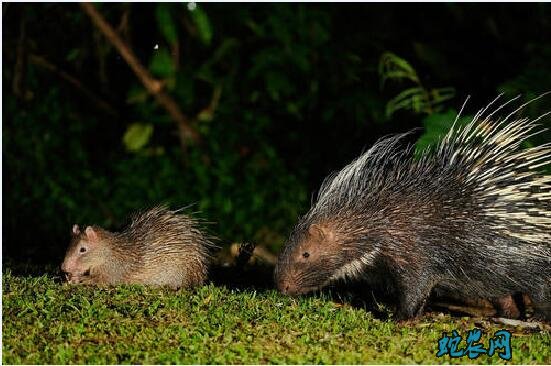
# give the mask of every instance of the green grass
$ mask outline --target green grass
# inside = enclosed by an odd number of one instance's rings
[[[130,286],[111,288],[78,287],[58,284],[50,277],[17,277],[8,270],[3,275],[3,363],[286,363],[505,363],[497,357],[482,356],[472,361],[467,358],[455,359],[436,357],[438,339],[446,332],[456,329],[462,334],[476,326],[484,329],[483,341],[503,326],[481,319],[457,318],[432,313],[412,323],[397,323],[391,320],[377,320],[368,312],[318,297],[294,299],[281,296],[274,291],[256,292],[252,290],[238,291],[210,285],[191,291],[177,291]],[[549,332],[538,331],[530,333],[513,329],[513,363],[551,363]]]

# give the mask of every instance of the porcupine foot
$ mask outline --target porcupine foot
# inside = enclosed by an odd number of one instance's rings
[[[539,293],[531,294],[530,296],[532,300],[534,310],[533,319],[538,320],[551,321],[551,294],[546,294],[545,289]]]

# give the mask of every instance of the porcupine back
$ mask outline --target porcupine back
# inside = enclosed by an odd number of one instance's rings
[[[119,251],[125,253],[136,251],[139,255],[137,262],[141,264],[133,276],[140,278],[154,278],[159,282],[165,282],[164,277],[173,275],[172,270],[179,271],[185,271],[185,285],[202,283],[207,275],[209,264],[209,251],[213,246],[211,239],[199,229],[199,222],[191,216],[182,214],[177,211],[170,210],[165,206],[157,206],[147,210],[134,214],[131,219],[131,224],[116,236],[120,244]]]
[[[400,141],[407,133],[382,139],[367,152],[336,174],[325,180],[320,189],[315,207],[310,215],[330,216],[342,210],[360,212],[392,209],[392,201],[401,207],[400,202],[408,200],[404,193],[414,193],[418,204],[413,209],[435,206],[446,207],[460,219],[464,213],[478,218],[493,231],[498,231],[530,243],[549,243],[551,239],[551,176],[542,174],[537,169],[551,162],[551,143],[518,151],[520,144],[529,137],[542,132],[537,121],[525,118],[506,123],[509,117],[493,123],[489,120],[493,113],[481,121],[482,110],[465,127],[453,127],[432,152],[428,149],[423,152],[420,159],[414,159],[410,149],[399,149]],[[395,202],[390,196],[401,197]]]

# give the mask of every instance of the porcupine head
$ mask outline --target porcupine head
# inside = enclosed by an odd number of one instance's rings
[[[304,294],[321,288],[337,280],[362,278],[366,267],[375,265],[387,238],[384,233],[389,226],[390,214],[386,208],[391,207],[390,202],[397,199],[391,192],[385,195],[372,196],[385,181],[394,177],[375,176],[410,153],[406,150],[397,153],[394,149],[398,145],[404,134],[395,138],[377,143],[366,153],[338,172],[327,177],[322,184],[316,202],[306,214],[302,217],[294,228],[278,259],[275,271],[275,281],[278,288],[283,294],[296,295]],[[387,158],[383,152],[393,151],[393,158]]]
[[[276,283],[279,290],[284,294],[295,295],[306,293],[317,289],[331,276],[334,270],[339,265],[335,263],[341,256],[336,255],[337,253],[335,232],[331,227],[322,224],[310,224],[304,231],[296,230],[292,233],[288,244],[280,255],[276,269]]]
[[[304,217],[292,232],[286,245],[279,257],[275,272],[275,279],[277,287],[282,293],[290,295],[298,295],[308,293],[320,289],[335,280],[349,277],[353,278],[361,275],[365,262],[369,261],[368,257],[376,255],[377,250],[376,245],[370,245],[368,240],[364,242],[362,248],[347,234],[348,230],[339,229],[338,223],[324,220],[314,220]]]
[[[73,225],[71,236],[71,241],[68,248],[63,262],[60,269],[65,273],[67,281],[72,284],[76,284],[80,283],[87,277],[91,275],[92,271],[96,268],[103,267],[110,256],[110,249],[107,240],[110,233],[98,227],[89,226],[82,232],[78,225]]]

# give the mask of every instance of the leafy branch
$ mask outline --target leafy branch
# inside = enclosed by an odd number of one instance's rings
[[[397,111],[401,109],[411,110],[417,113],[425,113],[430,114],[434,112],[435,107],[455,96],[455,88],[449,87],[427,89],[422,83],[415,69],[404,59],[390,52],[385,52],[381,57],[379,63],[378,71],[380,79],[381,88],[384,86],[387,80],[408,80],[416,85],[415,86],[404,90],[387,102],[385,115],[389,118]]]
[[[183,151],[185,151],[187,145],[190,141],[195,143],[200,141],[200,136],[191,124],[190,120],[183,113],[178,105],[170,95],[163,90],[163,83],[153,77],[138,59],[132,50],[98,11],[92,3],[79,3],[84,12],[89,16],[93,23],[104,35],[115,48],[133,71],[149,93],[155,97],[157,101],[168,113],[178,126],[180,142]]]

